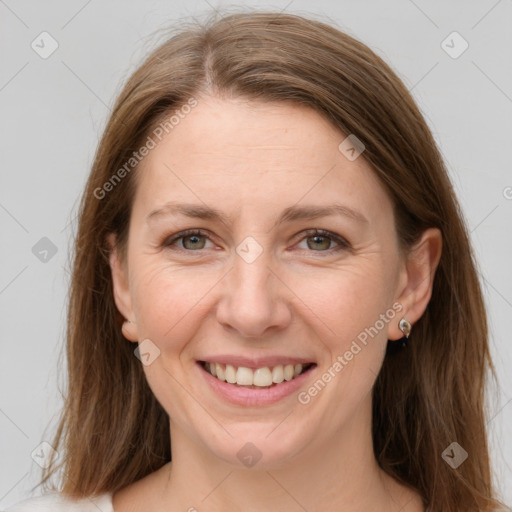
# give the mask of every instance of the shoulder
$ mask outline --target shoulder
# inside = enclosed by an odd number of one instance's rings
[[[31,498],[12,506],[3,512],[98,512],[99,509],[103,512],[113,512],[112,497],[110,494],[103,494],[95,497],[73,500],[58,493],[51,493],[39,497]]]

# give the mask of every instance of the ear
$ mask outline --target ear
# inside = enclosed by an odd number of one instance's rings
[[[138,334],[133,312],[129,285],[128,272],[125,264],[119,256],[116,244],[116,237],[114,233],[107,234],[107,244],[110,250],[109,259],[113,285],[113,291],[115,303],[120,313],[127,321],[124,322],[122,329],[123,335],[129,340],[134,342],[138,341]]]
[[[432,295],[433,283],[436,270],[439,263],[442,251],[442,236],[440,230],[436,228],[430,228],[424,231],[420,239],[406,256],[400,276],[397,301],[404,308],[399,312],[397,321],[389,324],[388,340],[400,340],[404,335],[398,326],[399,320],[405,317],[412,325],[420,319],[426,309]]]

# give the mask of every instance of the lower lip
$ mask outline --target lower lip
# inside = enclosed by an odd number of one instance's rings
[[[298,376],[289,381],[285,381],[272,387],[259,389],[255,388],[248,388],[225,382],[218,379],[205,370],[201,363],[197,362],[199,369],[206,381],[211,387],[220,397],[229,402],[236,405],[249,407],[252,406],[261,406],[273,404],[295,393],[312,373],[317,366],[314,366]]]

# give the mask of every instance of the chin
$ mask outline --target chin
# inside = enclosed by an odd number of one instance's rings
[[[268,420],[262,423],[248,422],[229,425],[229,431],[233,438],[226,433],[212,445],[213,436],[206,433],[202,435],[204,444],[210,449],[213,456],[218,458],[231,465],[241,468],[265,470],[274,470],[283,468],[308,447],[312,441],[315,429],[312,422],[308,421],[308,425],[297,423],[291,425],[281,417],[274,422]],[[308,430],[312,431],[308,437]]]

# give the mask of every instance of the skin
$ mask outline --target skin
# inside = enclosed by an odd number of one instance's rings
[[[408,256],[399,251],[391,200],[363,156],[351,162],[337,148],[345,137],[314,110],[286,103],[261,103],[238,99],[224,100],[207,96],[142,160],[130,225],[126,261],[119,257],[112,234],[111,267],[117,308],[131,323],[123,324],[124,337],[134,342],[150,339],[161,352],[144,370],[151,389],[170,417],[173,462],[113,495],[115,512],[133,511],[206,510],[362,511],[372,510],[414,512],[424,510],[418,495],[387,476],[378,466],[371,445],[371,391],[384,357],[387,340],[400,340],[399,319],[405,316],[413,325],[421,317],[431,296],[433,276],[441,255],[441,235],[437,229],[428,229]],[[295,393],[272,405],[248,407],[229,404],[213,392],[195,363],[215,354],[299,356],[318,364],[300,390],[306,390],[348,349],[357,335],[372,325],[398,301],[402,308],[307,405],[300,404]],[[358,211],[368,222],[337,215],[309,220],[296,220],[273,226],[283,209],[295,205],[325,206],[336,202]],[[214,207],[230,217],[225,222],[159,214],[148,223],[147,216],[170,200]],[[262,247],[262,253],[250,264],[237,254],[236,247],[249,235]],[[261,452],[261,459],[251,469],[244,466],[236,454],[249,441]],[[350,242],[348,250],[332,239],[317,239],[304,231],[317,228],[331,231]],[[193,228],[205,230],[207,236],[182,238],[165,247],[170,235]]]

